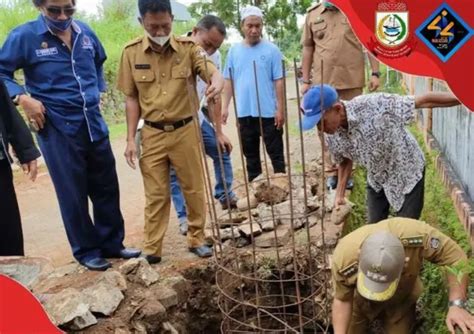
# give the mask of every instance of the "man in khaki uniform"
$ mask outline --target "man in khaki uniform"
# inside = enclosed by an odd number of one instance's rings
[[[310,7],[307,11],[301,42],[303,46],[302,67],[303,82],[301,90],[304,95],[312,84],[320,84],[321,78],[321,60],[323,60],[323,81],[336,89],[341,100],[350,100],[355,97],[361,95],[365,84],[365,64],[364,49],[355,35],[345,15],[329,2],[324,1]],[[369,53],[368,57],[372,71],[368,87],[370,91],[375,91],[379,86],[379,62]],[[337,176],[328,176],[328,187],[334,189],[337,185]],[[328,168],[328,172],[334,172],[337,167],[333,164]],[[348,183],[348,188],[353,188],[351,179]],[[328,154],[325,161],[331,161]]]
[[[194,123],[197,106],[196,78],[197,74],[210,85],[205,94],[211,99],[219,95],[223,87],[223,80],[213,63],[204,57],[205,52],[189,38],[174,37],[171,33],[173,17],[169,0],[139,0],[140,22],[146,31],[146,36],[137,38],[126,45],[122,56],[118,78],[118,87],[126,96],[127,128],[127,146],[125,154],[128,164],[134,169],[137,149],[134,140],[139,119],[143,117],[145,125],[142,130],[142,150],[140,165],[144,182],[146,199],[144,252],[149,263],[161,262],[162,244],[169,220],[170,202],[170,166],[174,167],[186,201],[188,212],[188,231],[187,235],[189,250],[201,257],[207,257],[212,255],[211,249],[204,245],[205,202],[203,176],[197,127]]]
[[[367,333],[369,323],[376,318],[383,318],[385,333],[412,333],[415,321],[415,306],[423,287],[419,276],[424,259],[442,266],[467,265],[467,257],[460,247],[451,239],[436,229],[423,222],[407,218],[391,218],[375,224],[363,226],[340,240],[332,257],[332,275],[334,294],[334,300],[332,310],[333,324],[335,333]],[[449,290],[449,309],[446,320],[449,330],[454,333],[453,327],[458,326],[467,333],[466,328],[474,329],[474,319],[466,309],[466,291],[468,278],[465,274],[460,283],[454,275],[448,274]]]

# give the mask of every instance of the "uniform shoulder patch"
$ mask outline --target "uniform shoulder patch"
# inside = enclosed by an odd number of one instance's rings
[[[338,273],[347,278],[348,278],[354,275],[358,272],[358,263],[357,261],[352,263],[338,271]]]
[[[410,248],[417,247],[424,247],[424,236],[422,235],[417,235],[419,236],[406,237],[400,238],[400,240],[402,243],[404,247],[412,247]]]
[[[137,44],[141,42],[142,42],[143,38],[144,37],[138,37],[130,41],[125,44],[125,48],[127,48]]]
[[[439,238],[433,237],[431,237],[430,240],[430,247],[435,250],[439,248],[441,243]]]
[[[308,14],[311,10],[312,11],[317,8],[321,5],[321,3],[317,3],[313,5],[308,8],[307,10]]]

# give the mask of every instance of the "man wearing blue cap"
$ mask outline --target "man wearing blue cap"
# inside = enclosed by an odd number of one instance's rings
[[[412,121],[415,108],[451,107],[461,104],[452,93],[431,92],[420,96],[401,96],[393,94],[378,93],[359,96],[349,101],[340,101],[335,89],[331,85],[313,86],[305,95],[302,107],[305,114],[303,121],[303,130],[309,130],[317,125],[319,130],[332,135],[327,138],[329,149],[339,167],[338,172],[339,181],[336,191],[336,206],[344,204],[345,185],[350,175],[354,161],[367,169],[367,187],[368,223],[375,223],[387,218],[391,205],[398,216],[419,219],[423,206],[425,160],[421,149],[412,134],[404,127]]]

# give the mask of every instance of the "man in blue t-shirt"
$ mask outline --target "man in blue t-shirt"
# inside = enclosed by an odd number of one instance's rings
[[[262,11],[258,8],[253,6],[249,6],[242,9],[241,14],[241,28],[244,35],[244,41],[232,46],[228,52],[227,61],[224,71],[226,82],[224,90],[223,121],[225,122],[228,116],[228,109],[232,96],[231,78],[234,84],[239,126],[242,140],[243,151],[247,161],[247,171],[250,182],[262,173],[260,154],[260,136],[263,135],[264,143],[272,162],[274,173],[285,173],[285,163],[283,149],[284,100],[284,75],[282,65],[282,55],[277,46],[270,42],[262,39],[263,19]],[[257,96],[254,71],[254,61],[256,66],[258,89],[258,99]],[[263,134],[260,130],[260,117],[262,122]]]

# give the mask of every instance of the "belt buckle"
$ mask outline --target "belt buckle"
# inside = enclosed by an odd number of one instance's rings
[[[175,129],[174,125],[164,125],[163,130],[166,132],[171,132],[175,130]]]

